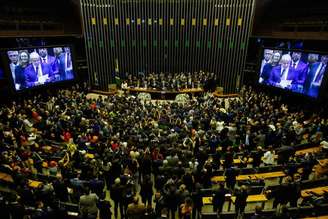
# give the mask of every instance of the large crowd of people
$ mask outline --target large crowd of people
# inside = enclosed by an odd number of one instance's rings
[[[141,73],[133,75],[128,73],[124,79],[122,84],[122,88],[125,89],[130,87],[137,88],[142,88],[162,90],[177,90],[199,88],[204,88],[207,90],[212,89],[215,85],[215,73],[206,72],[202,71],[191,73],[192,72],[168,73],[163,73],[158,74],[152,73],[147,74]]]
[[[299,192],[296,187],[298,180],[317,179],[325,176],[328,171],[328,163],[317,163],[316,154],[308,154],[297,157],[292,153],[284,153],[275,160],[273,155],[281,149],[294,145],[325,141],[328,134],[328,119],[321,115],[314,113],[309,114],[302,111],[292,111],[287,104],[282,104],[279,100],[248,88],[242,88],[239,98],[222,100],[205,93],[183,104],[173,102],[157,101],[142,102],[134,96],[124,94],[95,98],[87,98],[88,89],[76,86],[69,90],[62,90],[53,95],[38,95],[22,101],[15,101],[0,108],[0,141],[1,163],[0,172],[8,174],[13,178],[13,183],[1,192],[1,214],[13,218],[21,218],[25,215],[35,218],[68,218],[68,211],[62,208],[62,203],[78,203],[80,218],[139,218],[143,217],[156,218],[200,218],[203,203],[200,190],[213,188],[212,176],[216,170],[224,170],[225,184],[220,182],[218,188],[214,189],[213,210],[218,213],[222,212],[225,198],[228,193],[236,195],[235,210],[240,216],[244,212],[248,194],[247,185],[238,186],[236,182],[237,168],[233,161],[236,154],[241,154],[239,168],[247,168],[249,159],[253,158],[252,167],[274,165],[278,163],[286,166],[286,176],[283,180],[284,186],[278,191],[267,192],[268,197],[274,197],[274,207],[280,205],[284,207],[288,203],[292,206],[298,206]],[[303,172],[297,173],[291,164],[302,162]],[[43,183],[35,188],[30,185],[32,179]],[[261,218],[261,209],[257,206],[254,218]],[[313,167],[320,165],[319,171],[312,171]],[[318,156],[325,156],[324,151]]]

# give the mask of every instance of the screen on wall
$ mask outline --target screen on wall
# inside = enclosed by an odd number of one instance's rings
[[[75,76],[74,69],[73,70],[74,62],[72,52],[72,48],[68,46],[64,46],[60,47],[48,47],[44,48],[38,47],[18,49],[7,49],[5,52],[8,67],[10,72],[8,73],[12,76],[12,81],[16,91],[22,90],[58,82],[64,81],[73,80]]]
[[[328,59],[328,54],[321,54],[302,51],[279,50],[264,48],[261,58],[259,70],[259,77],[258,82],[262,84],[288,90],[292,92],[300,93],[314,98],[318,97],[321,85],[328,69],[327,67]]]

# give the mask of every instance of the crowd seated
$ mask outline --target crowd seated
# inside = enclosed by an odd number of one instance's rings
[[[311,211],[327,204],[327,195],[307,194],[308,198],[302,201],[301,193],[303,182],[324,179],[328,173],[327,148],[328,120],[324,115],[297,110],[293,111],[289,106],[272,97],[245,87],[241,90],[239,98],[221,100],[207,93],[183,104],[161,101],[143,102],[133,96],[124,94],[91,99],[87,97],[88,89],[77,86],[69,90],[62,90],[50,95],[37,95],[22,101],[17,100],[0,107],[0,189],[1,195],[0,202],[2,218],[23,218],[27,215],[31,218],[171,218],[197,218],[210,216],[202,214],[203,200],[205,196],[212,196],[213,213],[224,218],[238,217],[251,218],[262,218],[267,209],[258,207],[250,214],[244,211],[252,192],[256,193],[261,192],[265,200],[273,199],[274,211],[264,217],[283,218],[299,218],[302,205],[311,209],[308,214],[320,214],[321,211]],[[275,187],[266,187],[266,175],[267,171],[281,171],[281,182]],[[296,151],[309,147],[318,146],[318,151],[301,154]],[[224,211],[223,207],[227,200],[235,205],[235,211]],[[297,217],[293,217],[293,211],[289,208],[297,208]],[[242,174],[251,174],[245,179],[238,179]],[[209,189],[210,193],[203,195],[204,189]],[[224,176],[223,181],[213,179]],[[263,178],[251,177],[263,174]],[[284,209],[276,215],[276,209]],[[327,186],[326,181],[319,186]]]
[[[184,72],[178,73],[169,73],[165,74],[162,72],[158,74],[152,73],[147,74],[141,73],[134,75],[127,73],[121,85],[121,89],[134,88],[142,88],[160,90],[169,90],[178,91],[184,89],[192,89],[197,88],[212,89],[215,85],[215,77],[214,73],[200,71],[200,72],[188,73]]]

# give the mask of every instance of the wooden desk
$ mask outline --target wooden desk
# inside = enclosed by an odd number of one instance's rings
[[[178,90],[161,90],[146,88],[126,88],[128,89],[124,89],[124,90],[132,92],[142,92],[149,93],[166,94],[172,94],[189,93],[201,93],[205,91],[201,88],[184,89]]]
[[[285,173],[282,171],[275,171],[277,172],[273,172],[261,173],[255,174],[239,175],[236,177],[237,181],[254,180],[261,178],[266,179],[272,178],[283,177],[285,176]],[[215,183],[219,182],[223,182],[225,181],[225,177],[223,176],[215,176],[213,177],[212,177],[211,181]]]
[[[232,98],[239,97],[239,94],[222,94],[215,92],[213,92],[213,96],[215,97],[222,98]]]
[[[328,215],[324,215],[325,216],[312,217],[308,217],[302,219],[328,219]]]
[[[267,197],[263,194],[260,194],[256,195],[249,195],[247,198],[247,203],[256,203],[261,202],[262,204],[262,206],[263,210],[265,206],[265,202],[268,201]],[[202,200],[204,205],[212,205],[212,203],[213,197],[203,197]],[[233,196],[229,199],[228,198],[229,203],[228,207],[228,211],[230,211],[231,207],[231,202],[233,202],[234,203],[236,198],[237,197]]]
[[[322,186],[324,187],[319,187],[308,189],[303,190],[301,191],[301,195],[303,198],[311,196],[311,193],[308,192],[310,192],[314,193],[319,196],[321,196],[326,192],[328,192],[328,186]]]
[[[298,156],[303,155],[307,153],[317,153],[321,151],[321,147],[319,146],[315,147],[313,147],[300,150],[298,150],[295,152],[296,153],[294,154]]]
[[[265,202],[268,201],[268,200],[264,194],[259,194],[257,195],[249,195],[247,198],[247,203],[261,202]],[[212,203],[213,197],[203,197],[202,200],[203,200],[203,204],[206,205],[211,205]],[[232,196],[231,199],[234,203],[236,198],[235,196]]]
[[[11,175],[8,175],[10,174],[0,172],[0,180],[11,183],[15,182],[14,181]]]
[[[38,188],[41,187],[39,186],[43,184],[43,183],[39,181],[31,180],[29,178],[28,182],[28,186],[32,188]]]

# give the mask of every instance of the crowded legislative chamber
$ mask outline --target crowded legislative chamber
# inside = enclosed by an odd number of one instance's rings
[[[0,6],[0,219],[245,219],[328,219],[328,0],[69,0],[43,1],[2,0]]]

